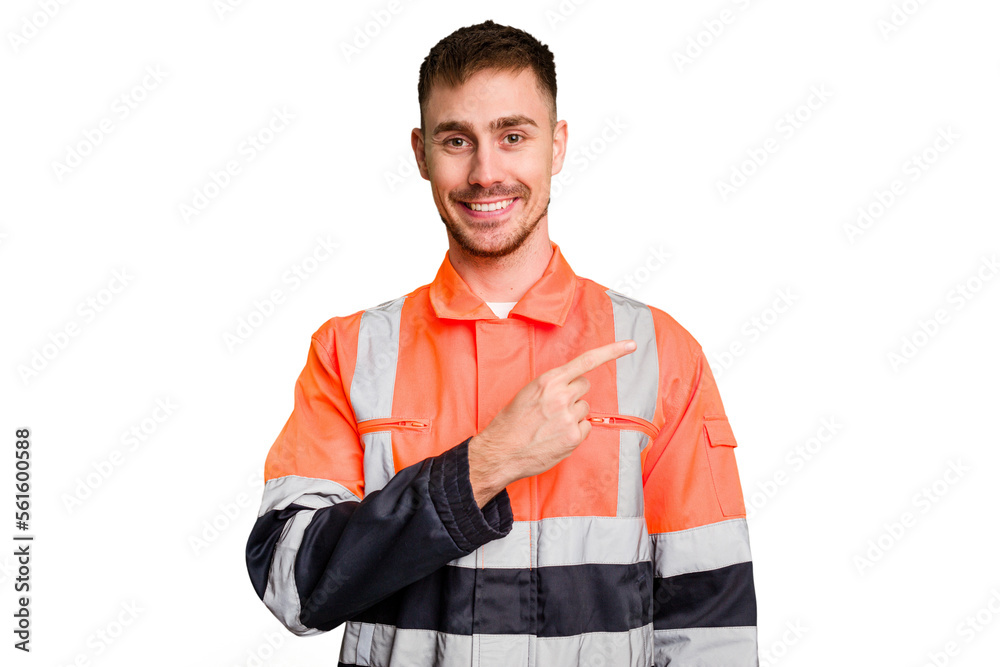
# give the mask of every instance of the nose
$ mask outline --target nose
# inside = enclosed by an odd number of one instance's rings
[[[470,184],[475,184],[487,188],[494,184],[503,182],[505,176],[502,161],[502,156],[496,154],[495,150],[489,146],[479,146],[473,155],[468,178]]]

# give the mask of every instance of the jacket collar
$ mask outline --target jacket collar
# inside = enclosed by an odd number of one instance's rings
[[[577,281],[577,277],[563,256],[558,245],[549,240],[553,251],[548,265],[542,275],[528,290],[511,310],[509,316],[515,315],[538,321],[563,326],[572,304]],[[493,319],[497,317],[481,298],[475,294],[453,267],[447,251],[445,257],[430,288],[430,300],[436,315],[440,318],[461,319]]]

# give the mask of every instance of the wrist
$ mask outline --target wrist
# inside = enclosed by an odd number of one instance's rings
[[[482,507],[477,508],[474,494],[470,484],[468,462],[468,440],[430,459],[429,494],[442,523],[463,555],[492,540],[502,537],[508,533],[512,524],[512,515],[508,495],[502,490]]]
[[[498,461],[497,456],[490,451],[488,440],[477,434],[470,439],[468,446],[469,478],[477,505],[481,508],[504,489],[508,483],[503,474],[503,467]]]

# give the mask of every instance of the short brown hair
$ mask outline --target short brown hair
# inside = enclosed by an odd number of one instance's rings
[[[420,108],[422,130],[424,126],[423,111],[433,85],[441,83],[451,86],[460,85],[477,72],[487,69],[494,69],[515,72],[528,68],[534,72],[541,92],[550,98],[550,121],[554,128],[556,121],[556,74],[553,54],[548,47],[526,32],[513,27],[496,24],[491,19],[479,24],[460,28],[438,42],[430,51],[420,67],[418,83],[418,100]]]

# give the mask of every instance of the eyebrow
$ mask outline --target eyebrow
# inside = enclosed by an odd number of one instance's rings
[[[524,125],[538,126],[534,120],[524,115],[514,115],[499,118],[492,121],[487,129],[492,133],[507,128]],[[466,122],[462,121],[445,121],[435,126],[432,136],[436,135],[443,132],[456,131],[472,134],[472,126]]]

